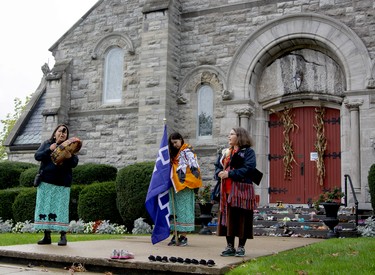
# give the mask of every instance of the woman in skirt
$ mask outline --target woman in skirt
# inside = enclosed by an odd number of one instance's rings
[[[35,159],[41,162],[39,171],[40,177],[40,183],[37,188],[37,193],[35,215],[34,219],[36,230],[44,230],[44,238],[37,242],[40,245],[51,244],[51,231],[59,231],[61,235],[60,241],[58,243],[59,246],[65,246],[67,243],[66,234],[69,224],[69,211],[70,191],[72,180],[72,168],[76,167],[78,163],[78,156],[68,153],[62,164],[55,165],[51,158],[51,154],[58,146],[69,138],[69,130],[66,125],[62,124],[56,127],[51,136],[51,138],[43,142],[35,154]]]

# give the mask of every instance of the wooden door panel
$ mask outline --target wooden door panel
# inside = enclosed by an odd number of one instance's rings
[[[327,147],[324,158],[326,173],[323,186],[320,186],[317,176],[316,162],[311,158],[311,154],[316,152],[314,145],[316,139],[315,120],[315,107],[305,107],[301,108],[294,108],[292,111],[294,123],[299,126],[290,135],[294,153],[295,162],[292,163],[292,176],[289,180],[284,178],[284,167],[283,160],[284,154],[283,147],[284,136],[283,134],[284,128],[277,114],[270,114],[270,153],[269,157],[270,165],[270,182],[269,195],[271,204],[281,200],[286,204],[305,204],[316,199],[319,194],[324,190],[332,189],[335,186],[340,186],[341,169],[340,152],[340,127],[339,110],[331,109],[326,108],[326,113],[324,119],[325,134],[327,141]]]

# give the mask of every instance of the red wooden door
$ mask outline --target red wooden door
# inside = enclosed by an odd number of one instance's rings
[[[290,132],[289,136],[293,152],[294,159],[291,163],[291,171],[288,178],[285,174],[285,164],[283,161],[285,154],[283,148],[283,143],[285,138],[283,134],[284,127],[278,114],[271,114],[269,123],[270,129],[270,152],[269,156],[270,166],[270,185],[269,189],[270,203],[275,203],[280,200],[285,204],[305,204],[315,200],[322,191],[331,189],[335,186],[341,186],[340,177],[341,173],[340,162],[340,125],[339,110],[325,108],[324,123],[325,136],[327,141],[327,145],[324,156],[324,162],[326,171],[323,183],[323,187],[319,184],[315,159],[316,153],[314,145],[316,138],[316,131],[313,125],[316,125],[315,112],[315,107],[302,107],[292,109],[290,113],[292,120],[295,125],[294,130]]]

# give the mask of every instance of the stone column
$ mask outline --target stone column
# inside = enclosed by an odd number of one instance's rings
[[[350,176],[352,180],[354,188],[356,192],[360,192],[361,188],[360,165],[360,140],[359,117],[359,106],[363,105],[363,100],[359,99],[353,100],[348,100],[344,103],[349,110],[350,114],[350,159],[351,163],[350,168],[351,166]]]
[[[251,132],[250,125],[249,121],[252,114],[253,114],[253,110],[249,107],[243,107],[235,110],[235,113],[239,116],[240,120],[240,124],[239,126],[245,129],[250,132]]]

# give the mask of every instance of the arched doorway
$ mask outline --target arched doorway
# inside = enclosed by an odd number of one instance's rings
[[[242,102],[246,100],[250,106],[254,106],[254,114],[249,121],[252,135],[255,139],[258,168],[266,173],[263,181],[256,191],[260,196],[260,205],[267,205],[270,201],[270,170],[268,157],[270,153],[268,124],[270,111],[292,104],[294,108],[307,102],[313,103],[304,106],[323,106],[340,110],[341,121],[348,122],[349,118],[347,110],[342,104],[355,96],[355,92],[360,91],[365,88],[371,75],[371,59],[363,42],[349,27],[334,19],[326,16],[310,13],[300,13],[302,14],[287,15],[270,22],[253,32],[236,53],[229,68],[227,78],[227,86],[233,101]],[[295,90],[286,91],[285,87],[289,84],[288,88],[295,84],[292,80],[298,73],[298,66],[291,66],[283,81],[282,78],[275,78],[268,82],[269,86],[262,89],[261,85],[265,83],[262,79],[264,72],[273,62],[294,51],[307,49],[317,51],[332,59],[343,72],[342,91],[335,91],[336,85],[331,86],[335,89],[317,90],[311,90],[309,86]],[[348,123],[342,123],[340,140],[343,145],[341,153],[340,181],[342,184],[343,174],[349,171],[354,175],[354,182],[360,182],[359,171],[360,165],[359,146],[352,147],[349,138],[351,127]],[[323,83],[330,84],[331,82],[318,81],[314,83]]]
[[[340,121],[340,111],[332,108],[310,107],[298,107],[296,108],[286,108],[282,111],[271,114],[269,118],[270,147],[269,160],[270,175],[269,184],[269,200],[271,204],[281,200],[284,204],[307,204],[313,202],[323,190],[329,190],[341,185]],[[321,156],[322,163],[319,162],[319,153]]]

